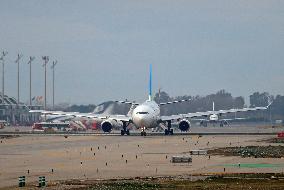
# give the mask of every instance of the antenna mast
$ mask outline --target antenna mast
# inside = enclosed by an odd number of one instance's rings
[[[17,102],[19,105],[20,101],[20,89],[19,91],[20,87],[20,73],[19,68],[20,70],[19,66],[20,60],[21,59],[23,55],[22,54],[18,54],[17,58],[15,62],[16,64],[17,62]]]
[[[2,104],[4,104],[4,83],[5,85],[4,80],[5,79],[4,75],[5,77],[4,72],[4,66],[5,62],[4,57],[9,53],[7,51],[3,51],[1,56],[0,59],[1,61],[2,59]]]
[[[53,71],[53,101],[52,99],[53,111],[54,109],[54,102],[55,96],[54,93],[55,95],[55,90],[54,85],[55,87],[54,83],[55,85],[55,67],[57,63],[57,60],[53,61],[51,68]]]
[[[31,93],[32,89],[32,61],[36,58],[31,56],[30,55],[28,63],[30,66],[30,79],[29,84],[30,90],[29,95],[30,107],[32,104],[32,98],[30,97],[32,97]]]
[[[42,56],[42,58],[44,61],[43,68],[44,66],[44,80],[45,84],[44,97],[44,110],[46,110],[47,98],[47,92],[46,94],[47,90],[47,83],[46,79],[47,79],[46,73],[47,74],[46,70],[46,66],[49,60],[49,56]]]

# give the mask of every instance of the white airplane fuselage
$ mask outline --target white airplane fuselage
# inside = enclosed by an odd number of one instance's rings
[[[133,122],[137,128],[145,129],[148,128],[155,128],[158,124],[158,122],[160,118],[160,108],[158,104],[154,101],[147,100],[147,101],[142,104],[138,106],[133,110],[132,117]]]
[[[209,122],[214,123],[219,121],[219,118],[217,114],[214,113],[213,114],[209,116]],[[212,107],[213,112],[215,111],[215,105],[213,100]]]
[[[209,116],[209,121],[212,122],[217,122],[219,119],[217,114],[213,114]]]

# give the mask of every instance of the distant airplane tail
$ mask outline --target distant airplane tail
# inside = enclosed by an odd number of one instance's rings
[[[134,104],[132,104],[127,114],[127,116],[132,116],[132,114],[134,110],[136,107],[136,105]]]
[[[268,97],[268,106],[267,104],[266,108],[269,108],[273,102],[273,101],[272,97],[268,96],[267,99]]]

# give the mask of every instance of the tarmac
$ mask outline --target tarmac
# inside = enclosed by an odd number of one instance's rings
[[[39,176],[46,176],[47,181],[51,181],[73,179],[105,179],[156,176],[166,176],[191,175],[221,173],[280,173],[284,171],[284,159],[280,158],[244,158],[233,156],[224,156],[192,155],[192,163],[171,163],[171,157],[177,155],[189,155],[189,150],[206,149],[206,150],[220,147],[241,146],[262,146],[272,145],[276,146],[284,144],[274,144],[263,140],[275,137],[275,135],[233,135],[195,135],[185,134],[187,135],[161,136],[124,136],[108,135],[102,136],[98,135],[86,136],[53,136],[40,135],[36,136],[23,136],[12,138],[5,138],[1,139],[0,150],[0,187],[17,186],[19,176],[26,176],[26,182],[36,182]],[[265,164],[265,167],[244,167],[251,164]],[[243,167],[236,167],[240,163]],[[229,129],[222,129],[225,132]]]

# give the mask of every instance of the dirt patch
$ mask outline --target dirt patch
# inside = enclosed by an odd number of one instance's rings
[[[264,158],[279,158],[284,157],[284,146],[279,146],[256,146],[236,147],[229,147],[219,148],[212,150],[208,150],[208,154],[213,155],[235,156],[247,157]]]
[[[19,135],[0,135],[0,139],[8,139],[20,137]]]
[[[284,143],[284,138],[269,138],[271,139],[266,139],[260,142],[274,143]]]

